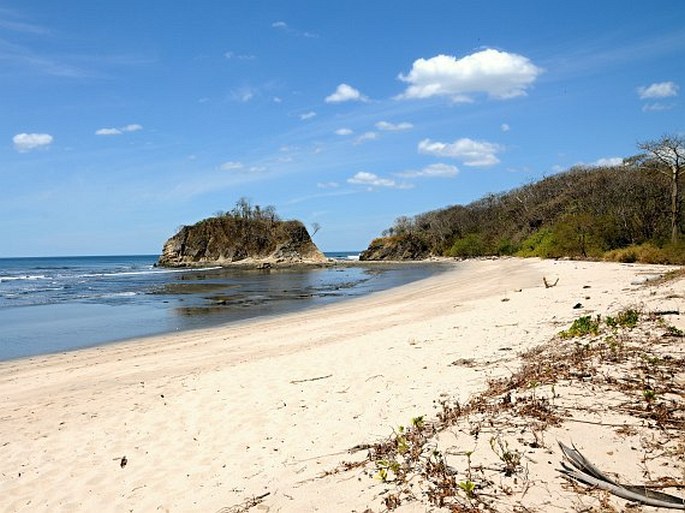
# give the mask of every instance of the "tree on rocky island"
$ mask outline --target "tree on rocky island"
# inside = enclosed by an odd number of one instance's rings
[[[637,146],[646,153],[637,157],[643,167],[653,167],[663,174],[669,177],[671,192],[670,219],[671,223],[671,242],[675,243],[681,234],[680,225],[681,202],[680,183],[681,175],[685,168],[685,137],[668,133],[657,140],[639,142]]]

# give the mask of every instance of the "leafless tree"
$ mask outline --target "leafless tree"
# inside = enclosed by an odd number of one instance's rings
[[[685,138],[677,135],[667,134],[657,140],[645,141],[638,143],[638,149],[647,152],[642,160],[643,165],[647,166],[657,164],[659,171],[668,176],[670,180],[671,192],[671,241],[676,242],[680,235],[680,228],[679,223],[681,202],[679,184],[681,174],[685,168]]]

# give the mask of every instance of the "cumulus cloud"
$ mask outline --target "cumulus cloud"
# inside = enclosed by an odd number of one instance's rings
[[[398,79],[411,85],[398,98],[407,99],[419,99],[437,96],[446,96],[457,102],[473,102],[472,94],[484,93],[493,98],[502,100],[526,95],[526,91],[541,73],[542,69],[536,66],[527,58],[521,55],[491,49],[487,49],[459,58],[449,55],[438,55],[428,59],[420,58],[413,63],[411,71],[406,75],[400,74]]]
[[[287,23],[283,21],[277,21],[272,23],[272,28],[287,29],[288,27]]]
[[[459,172],[458,168],[455,166],[442,163],[436,163],[425,167],[420,170],[411,170],[398,173],[396,175],[407,178],[421,177],[438,178],[451,178],[457,176]]]
[[[143,129],[142,125],[138,124],[129,124],[125,126],[118,128],[102,128],[95,131],[96,135],[106,136],[111,135],[120,135],[127,132],[134,132],[139,131]]]
[[[316,112],[312,111],[311,111],[304,113],[300,114],[299,118],[302,120],[308,120],[313,118],[317,116]]]
[[[380,187],[404,189],[411,188],[411,186],[407,184],[399,184],[394,180],[386,178],[382,178],[373,173],[361,171],[357,173],[352,177],[347,180],[348,183],[358,185],[363,185],[369,187]]]
[[[350,101],[366,101],[369,99],[360,93],[360,91],[345,83],[341,83],[337,87],[335,92],[325,98],[325,103],[338,103]]]
[[[478,167],[485,167],[494,165],[500,162],[496,155],[499,152],[503,150],[503,147],[495,143],[484,141],[477,141],[467,138],[461,138],[452,143],[446,143],[425,139],[419,142],[418,147],[419,153],[443,157],[448,157],[458,159],[463,161],[464,165]]]
[[[400,131],[409,130],[413,128],[413,124],[408,122],[393,123],[384,121],[380,121],[375,124],[376,128],[383,131]]]
[[[223,171],[225,171],[238,170],[243,169],[244,165],[240,162],[234,161],[228,161],[220,165],[219,169]]]
[[[637,89],[640,99],[652,99],[673,97],[678,95],[679,87],[675,82],[669,81],[668,82],[654,83],[648,86],[642,86]]]
[[[45,148],[53,142],[53,135],[42,133],[18,133],[13,138],[13,145],[17,152],[24,153],[36,149]]]
[[[507,132],[510,131],[511,128],[510,127],[507,123],[502,123],[500,127],[503,132]]]
[[[335,132],[336,135],[345,136],[353,135],[354,131],[348,128],[339,128],[341,129],[337,129]]]

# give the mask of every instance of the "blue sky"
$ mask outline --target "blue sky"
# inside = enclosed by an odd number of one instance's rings
[[[234,1],[0,1],[0,241],[0,257],[21,256],[160,253],[162,244],[178,227],[232,207],[241,196],[261,205],[274,205],[281,216],[321,225],[314,241],[326,251],[362,249],[398,216],[469,202],[491,192],[503,191],[578,164],[596,164],[635,154],[637,141],[684,131],[685,43],[685,3],[680,0],[551,2],[545,1]]]

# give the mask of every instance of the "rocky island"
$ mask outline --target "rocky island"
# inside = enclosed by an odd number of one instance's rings
[[[254,264],[266,267],[276,264],[322,263],[327,262],[326,258],[313,242],[305,226],[299,221],[292,220],[284,221],[278,217],[273,207],[252,206],[247,200],[240,200],[233,210],[204,219],[190,226],[182,226],[164,245],[158,264],[165,267],[187,267],[213,265]]]

